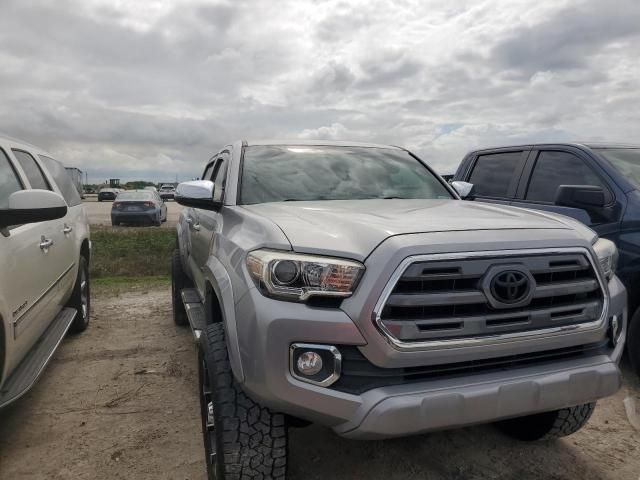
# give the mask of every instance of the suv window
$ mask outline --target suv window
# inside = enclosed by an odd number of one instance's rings
[[[24,171],[33,189],[37,189],[52,190],[42,171],[39,166],[31,155],[25,151],[13,149],[13,153]]]
[[[207,166],[204,173],[202,177],[202,180],[210,180],[211,178],[212,171],[215,164],[215,162],[213,162]]]
[[[68,171],[57,161],[51,158],[41,155],[39,157],[53,178],[61,192],[68,206],[71,207],[81,204],[80,196]]]
[[[504,152],[484,155],[480,155],[476,161],[472,172],[468,181],[475,185],[475,195],[483,197],[508,197],[509,188],[517,171],[521,165],[522,155],[522,151]]]
[[[0,150],[0,209],[7,209],[8,207],[9,196],[16,191],[22,190],[22,186],[14,169],[4,151]]]
[[[530,179],[526,195],[526,200],[553,203],[559,185],[588,185],[599,186],[604,189],[607,201],[611,200],[609,190],[598,176],[582,159],[568,152],[554,151],[541,151],[538,156]]]

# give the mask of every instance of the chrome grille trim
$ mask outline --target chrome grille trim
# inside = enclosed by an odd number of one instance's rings
[[[374,308],[372,315],[374,324],[388,342],[396,349],[405,351],[455,348],[477,346],[485,346],[510,342],[515,340],[522,341],[579,333],[588,332],[604,328],[609,310],[609,296],[608,285],[604,278],[598,263],[589,249],[582,247],[560,247],[548,249],[530,249],[499,251],[484,251],[436,254],[416,255],[405,258],[392,274]],[[564,254],[580,254],[586,258],[594,272],[602,294],[602,308],[600,317],[594,321],[534,330],[473,337],[418,341],[403,341],[395,337],[384,324],[382,317],[382,312],[399,280],[410,266],[418,262],[476,259],[486,257],[508,260],[512,257],[522,256],[557,255]],[[500,312],[495,312],[498,317]],[[450,320],[455,324],[455,319]]]

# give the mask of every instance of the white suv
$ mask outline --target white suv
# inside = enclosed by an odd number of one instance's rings
[[[33,385],[67,332],[81,332],[88,326],[90,305],[89,278],[90,245],[88,218],[82,206],[78,192],[65,168],[44,151],[19,141],[0,137],[0,266],[0,375],[0,409],[17,399]]]

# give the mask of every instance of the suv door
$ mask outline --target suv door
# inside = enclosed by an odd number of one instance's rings
[[[207,262],[211,251],[216,239],[216,235],[221,229],[222,215],[217,211],[197,209],[198,227],[191,233],[192,245],[192,257],[195,265],[204,266]],[[217,203],[222,204],[230,154],[228,151],[223,151],[218,156],[213,164],[211,179],[214,183],[214,199]],[[204,279],[199,269],[194,274],[194,280],[200,292],[204,294]]]
[[[7,369],[11,370],[33,345],[56,315],[59,309],[57,305],[57,286],[60,273],[55,265],[55,244],[47,248],[43,247],[43,239],[55,239],[57,221],[50,221],[8,227],[7,236],[0,234],[0,247],[2,262],[0,270],[0,302],[6,303],[1,309],[9,315],[11,329],[7,334],[14,347],[13,353],[8,360]],[[0,205],[6,205],[10,194],[14,191],[35,186],[43,186],[48,189],[49,185],[33,156],[26,152],[19,153],[22,162],[15,161],[9,152],[0,148]],[[23,162],[27,170],[22,167]]]
[[[533,150],[518,190],[518,198],[511,204],[515,206],[543,210],[558,213],[572,217],[593,228],[599,233],[607,233],[610,227],[619,221],[618,208],[613,208],[614,215],[610,219],[598,218],[593,218],[583,209],[554,205],[557,190],[560,185],[590,185],[603,187],[607,205],[615,205],[616,197],[608,182],[605,174],[585,156],[578,151],[572,151],[556,148]]]
[[[78,233],[84,228],[84,213],[80,196],[72,178],[62,164],[52,158],[39,154],[39,159],[45,171],[50,177],[50,183],[65,200],[68,207],[67,214],[57,222],[57,233],[58,243],[56,247],[56,260],[61,272],[69,272],[60,279],[58,287],[61,294],[61,301],[66,302],[73,288],[77,274],[77,268],[79,257],[79,248]]]
[[[478,201],[503,204],[510,204],[515,197],[518,184],[530,150],[521,148],[519,149],[503,149],[495,151],[484,151],[474,154],[464,178],[468,182],[474,184],[474,199]]]

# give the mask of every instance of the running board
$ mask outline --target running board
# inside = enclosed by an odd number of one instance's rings
[[[194,341],[197,343],[202,333],[206,326],[206,313],[197,290],[193,288],[181,290],[181,296],[194,337]]]
[[[47,329],[37,341],[22,361],[4,383],[0,392],[0,409],[20,398],[33,386],[42,373],[69,329],[77,313],[76,309],[70,308],[64,308],[51,323]]]

